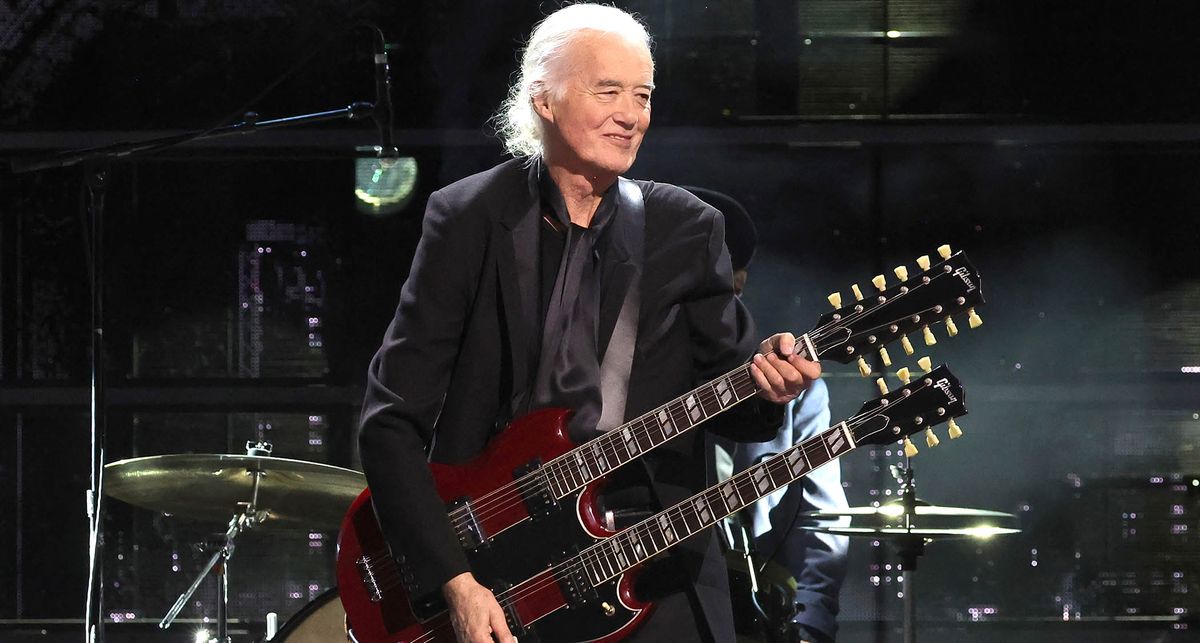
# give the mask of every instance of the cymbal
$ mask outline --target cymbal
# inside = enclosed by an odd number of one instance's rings
[[[849,536],[864,537],[887,540],[899,540],[904,538],[921,537],[927,539],[967,538],[971,537],[985,539],[997,535],[1020,533],[1019,529],[982,524],[973,527],[953,528],[853,527],[827,527],[815,525],[802,525],[801,528],[810,531]]]
[[[837,524],[801,526],[806,530],[840,535],[895,539],[918,536],[929,539],[960,538],[972,537],[985,538],[997,535],[1019,533],[1020,529],[1014,528],[1016,516],[1010,513],[981,509],[933,505],[918,499],[910,514],[899,500],[879,506],[852,507],[838,511],[806,511],[800,515],[810,520],[836,520]]]
[[[876,507],[865,506],[861,507],[852,507],[839,511],[812,511],[801,513],[802,517],[820,520],[859,516],[879,516],[891,519],[898,519],[905,515],[904,506],[894,503],[890,503]],[[916,505],[914,509],[914,516],[952,516],[976,518],[1015,518],[1014,514],[980,509],[930,505]]]
[[[362,473],[330,465],[299,460],[255,455],[211,454],[169,454],[128,459],[105,465],[103,487],[108,495],[143,508],[196,520],[226,523],[252,500],[255,472],[260,472],[256,508],[266,512],[265,524],[285,527],[332,531],[338,528],[347,508],[367,485]]]

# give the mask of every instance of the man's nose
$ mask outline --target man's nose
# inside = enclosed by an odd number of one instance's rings
[[[638,103],[636,98],[627,94],[620,99],[616,110],[613,115],[614,122],[626,129],[633,129],[637,124],[642,112],[642,107]]]

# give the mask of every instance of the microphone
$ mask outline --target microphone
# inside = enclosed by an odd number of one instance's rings
[[[393,142],[393,109],[390,94],[390,74],[386,49],[386,44],[381,33],[377,37],[374,57],[375,71],[376,97],[373,113],[373,117],[380,135],[380,148],[378,152],[378,159],[389,165],[399,158],[399,153]]]

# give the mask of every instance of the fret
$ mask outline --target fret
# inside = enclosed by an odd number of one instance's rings
[[[559,477],[558,465],[554,461],[543,468],[541,472],[546,485],[555,498],[559,498],[566,494],[562,483]]]
[[[740,377],[735,376],[730,378],[739,402],[749,397],[757,392],[757,387],[747,367],[745,371],[747,375]]]
[[[627,532],[629,540],[637,561],[646,560],[649,556],[646,547],[638,528],[633,528]]]
[[[670,412],[670,416],[674,422],[675,426],[681,430],[686,430],[692,427],[695,423],[691,422],[688,414],[683,404],[678,402],[674,402],[667,407]]]
[[[578,477],[577,472],[569,460],[563,460],[559,462],[558,468],[562,471],[564,479],[568,482],[570,490],[577,489],[582,485],[582,481]]]
[[[754,481],[750,476],[744,472],[731,479],[737,490],[740,498],[744,505],[757,500],[757,486]],[[745,500],[749,497],[749,501]]]
[[[734,480],[732,479],[719,486],[720,495],[726,506],[726,513],[727,515],[740,509],[745,504]]]
[[[702,525],[715,522],[717,518],[713,513],[705,494],[701,494],[700,496],[695,498],[692,502],[693,511]]]
[[[687,503],[680,506],[678,511],[679,515],[678,526],[681,528],[677,531],[683,532],[683,538],[695,533],[705,526],[703,521],[701,520],[693,503]]]
[[[641,453],[641,449],[634,435],[634,429],[630,426],[625,426],[620,433],[621,440],[626,452],[625,460],[631,460],[635,458]]]
[[[709,489],[703,494],[709,506],[716,510],[719,506],[724,508],[717,514],[713,515],[725,516],[734,512],[734,509],[730,507],[723,497],[721,492],[723,487],[717,486]],[[720,504],[717,504],[718,500]]]
[[[850,449],[851,447],[839,426],[833,429],[828,431],[822,435],[824,443],[831,459]]]
[[[636,561],[630,559],[626,550],[623,544],[623,540],[619,536],[615,536],[609,539],[609,545],[613,551],[613,556],[617,566],[618,573],[627,569],[633,565]]]
[[[584,451],[575,451],[575,463],[577,468],[585,481],[593,479],[596,477],[592,472],[584,456]]]
[[[603,440],[594,440],[590,450],[598,470],[598,475],[603,475],[605,471],[611,468],[607,459],[603,446]]]
[[[727,407],[736,402],[735,398],[736,394],[730,381],[731,377],[723,377],[718,380],[711,386],[714,392],[715,399],[722,409]]]
[[[617,574],[614,558],[611,554],[611,550],[607,542],[603,542],[596,550],[600,569],[602,573],[606,574],[605,578],[611,577]]]
[[[639,451],[643,453],[653,448],[655,444],[650,434],[651,426],[649,418],[643,418],[640,423],[640,427],[633,430]]]
[[[725,409],[718,400],[714,383],[710,383],[698,389],[697,396],[699,398],[702,409],[706,417],[710,417],[719,413]]]
[[[644,544],[648,553],[653,555],[665,549],[669,544],[655,522],[646,523],[646,530]]]
[[[707,418],[707,416],[701,404],[697,394],[693,394],[686,397],[684,401],[684,405],[691,424],[694,425],[701,423]]]
[[[658,523],[658,527],[668,547],[672,545],[676,542],[677,538],[675,526],[666,513],[659,515]]]
[[[627,568],[641,561],[641,559],[634,544],[627,534],[621,534],[613,539],[618,541],[618,545],[621,549],[623,558],[628,561],[624,566]]]
[[[774,483],[770,477],[766,466],[761,464],[751,468],[747,471],[754,487],[754,494],[759,497],[768,493]]]
[[[676,427],[671,415],[668,411],[668,408],[662,408],[655,417],[656,421],[656,425],[661,435],[661,439],[659,443],[666,441],[670,435],[672,435]]]
[[[804,451],[803,445],[801,445],[790,449],[783,454],[784,461],[792,477],[796,478],[800,477],[809,466]]]

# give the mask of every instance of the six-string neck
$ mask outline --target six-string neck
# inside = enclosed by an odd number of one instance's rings
[[[739,473],[725,481],[700,493],[686,501],[651,517],[583,551],[577,558],[591,583],[598,585],[758,500],[855,448],[852,433],[845,422],[807,440]]]
[[[590,441],[547,463],[541,470],[550,489],[558,497],[562,497],[685,432],[756,394],[758,390],[748,363]],[[797,352],[810,358],[810,345],[806,336],[797,341]]]

